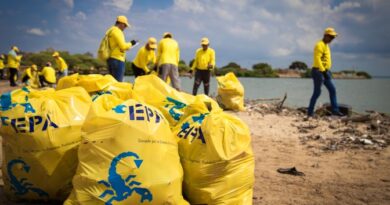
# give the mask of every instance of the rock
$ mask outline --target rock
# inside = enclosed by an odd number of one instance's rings
[[[360,142],[365,145],[373,145],[374,144],[371,140],[367,139],[361,139]]]

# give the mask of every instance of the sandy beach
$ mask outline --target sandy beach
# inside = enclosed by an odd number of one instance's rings
[[[243,120],[250,127],[256,166],[255,171],[255,182],[253,200],[253,204],[390,204],[390,150],[388,146],[390,142],[390,117],[379,113],[369,113],[370,118],[361,122],[353,122],[336,117],[324,117],[306,120],[303,113],[295,109],[285,108],[275,111],[275,106],[258,102],[248,102],[246,112],[230,112]],[[295,167],[299,171],[303,172],[305,176],[296,176],[278,173],[277,168]],[[31,204],[29,203],[12,203],[5,198],[3,191],[3,182],[0,174],[0,204]],[[6,81],[0,81],[1,93],[10,90]]]

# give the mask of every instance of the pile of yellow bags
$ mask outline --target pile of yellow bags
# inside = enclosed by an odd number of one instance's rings
[[[183,187],[184,195],[191,204],[216,204],[239,205],[251,205],[252,201],[254,180],[254,159],[251,146],[251,139],[248,127],[239,119],[224,112],[213,103],[211,107],[204,103],[204,99],[196,99],[195,102],[187,107],[184,115],[176,127],[173,128],[173,132],[177,137],[179,141],[179,152],[184,172],[184,180]]]
[[[64,200],[70,192],[72,187],[71,180],[75,173],[78,162],[77,159],[77,149],[81,139],[81,127],[84,123],[85,118],[91,103],[90,97],[84,89],[80,88],[72,88],[56,91],[52,89],[40,91],[32,90],[28,88],[21,88],[10,93],[6,93],[1,96],[1,110],[0,114],[1,122],[0,133],[3,138],[3,162],[4,190],[7,195],[12,199],[45,200]]]
[[[78,151],[79,165],[73,182],[74,190],[64,205],[83,204],[87,205],[106,204],[189,204],[182,198],[182,184],[183,172],[180,162],[177,143],[164,116],[155,107],[133,100],[124,101],[110,94],[104,94],[95,99],[83,128],[85,135]]]
[[[235,75],[231,71],[224,76],[217,77],[218,88],[217,92],[218,92],[217,100],[223,109],[239,111],[243,111],[245,110],[244,103],[244,89],[242,85]]]
[[[56,91],[52,89],[40,91],[25,87],[0,96],[0,115],[2,123],[0,130],[4,145],[3,175],[5,179],[5,193],[13,199],[46,200],[63,200],[67,197],[64,205],[127,204],[214,204],[243,205],[252,204],[252,192],[254,181],[254,163],[249,128],[239,119],[224,112],[214,100],[204,95],[194,96],[175,90],[155,75],[137,77],[133,89],[131,84],[118,82],[110,75],[75,75],[60,78]],[[218,79],[218,101],[226,109],[243,110],[243,100],[244,90],[234,74],[230,73]]]

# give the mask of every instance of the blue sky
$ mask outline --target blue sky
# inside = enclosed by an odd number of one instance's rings
[[[39,51],[51,47],[58,50],[67,50],[73,53],[96,52],[99,43],[106,29],[113,24],[117,15],[126,15],[133,26],[125,31],[126,40],[137,39],[145,42],[148,37],[153,36],[160,39],[163,32],[169,31],[173,33],[175,39],[179,42],[183,59],[187,62],[192,58],[201,38],[205,36],[209,37],[212,46],[216,51],[218,67],[233,61],[247,68],[258,62],[266,62],[277,68],[286,68],[293,60],[301,60],[311,66],[313,46],[317,40],[321,39],[324,28],[332,25],[340,35],[332,44],[333,70],[340,70],[353,68],[367,71],[374,75],[390,76],[390,42],[388,38],[390,31],[390,0],[352,0],[348,1],[336,0],[192,0],[104,0],[0,0],[0,52],[6,53],[13,44],[25,51]],[[127,52],[127,58],[131,61],[134,57],[138,48]]]

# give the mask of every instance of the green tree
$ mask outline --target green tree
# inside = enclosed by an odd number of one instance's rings
[[[307,64],[301,61],[294,61],[294,63],[293,61],[289,67],[289,69],[298,70],[307,70],[308,68]]]
[[[190,69],[190,67],[186,65],[185,61],[184,60],[180,60],[178,65],[178,69],[180,74],[187,73]]]
[[[252,66],[252,68],[254,71],[256,77],[278,77],[277,73],[272,69],[271,65],[270,65],[267,63],[257,63]]]

